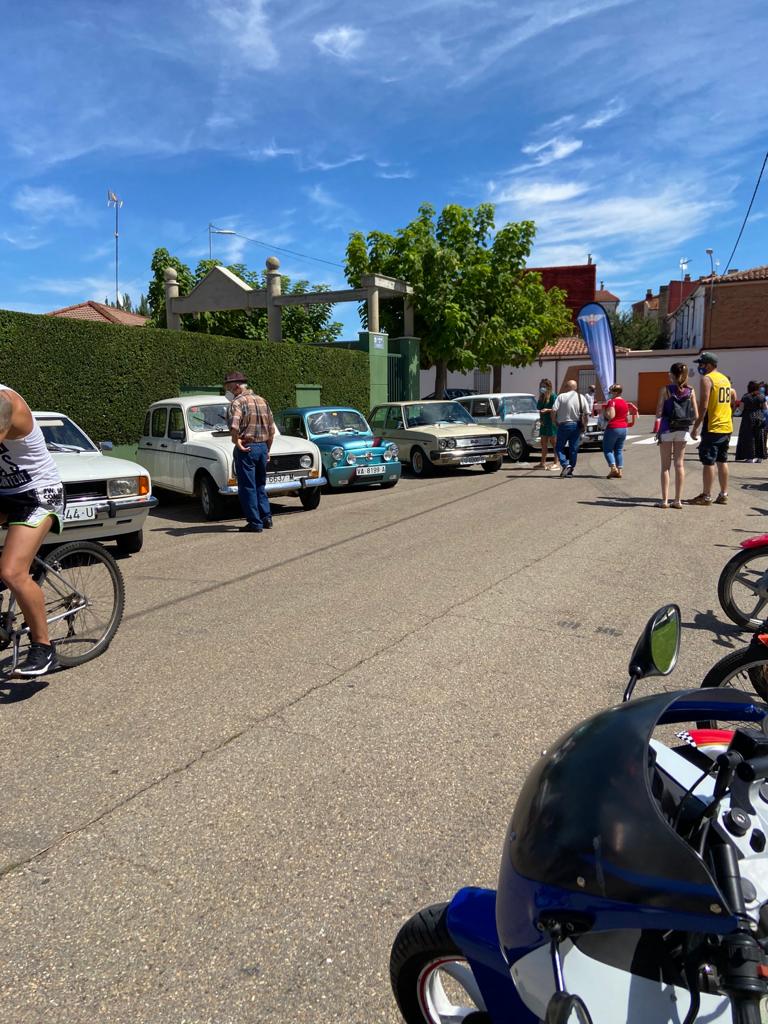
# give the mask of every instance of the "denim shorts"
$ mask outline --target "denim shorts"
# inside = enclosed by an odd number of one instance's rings
[[[727,463],[728,452],[731,434],[704,432],[701,437],[698,453],[700,462],[704,465],[713,465],[716,463]]]

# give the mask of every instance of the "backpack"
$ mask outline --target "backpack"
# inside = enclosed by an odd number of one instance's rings
[[[675,431],[686,430],[694,423],[694,411],[692,397],[692,392],[689,388],[686,396],[674,395],[669,391],[669,402],[670,400],[668,419],[670,431]]]

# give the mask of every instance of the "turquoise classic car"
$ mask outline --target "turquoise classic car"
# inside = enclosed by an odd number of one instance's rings
[[[320,406],[285,409],[276,414],[275,419],[282,434],[306,439],[314,443],[320,449],[325,475],[331,487],[378,484],[385,488],[393,487],[400,478],[401,472],[398,449],[395,444],[375,438],[370,426],[362,414],[353,408]]]

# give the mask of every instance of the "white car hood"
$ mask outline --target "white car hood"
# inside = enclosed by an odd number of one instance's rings
[[[270,452],[275,455],[313,453],[320,459],[320,451],[313,442],[276,432]],[[197,445],[208,451],[212,448],[220,449],[225,455],[232,455],[234,448],[230,435],[223,433],[214,434],[201,432],[197,435],[190,435],[185,445],[187,451]]]
[[[63,482],[111,479],[121,477],[148,475],[147,470],[135,462],[103,455],[99,452],[53,452],[51,454],[62,478]]]

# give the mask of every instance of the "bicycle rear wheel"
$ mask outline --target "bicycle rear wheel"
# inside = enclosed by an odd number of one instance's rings
[[[57,547],[34,565],[32,575],[43,590],[51,639],[55,644],[58,661],[62,667],[76,667],[100,655],[107,649],[117,630],[123,616],[125,593],[123,577],[113,557],[98,543],[87,541],[73,541]]]

